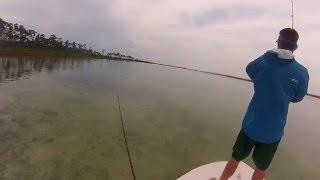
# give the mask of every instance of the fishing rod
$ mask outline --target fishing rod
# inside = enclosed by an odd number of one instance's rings
[[[291,0],[291,24],[292,30],[294,27],[294,2],[295,1]]]
[[[127,60],[127,61],[144,63],[149,64],[157,65],[161,66],[165,66],[167,67],[181,69],[191,71],[208,74],[225,77],[234,79],[239,80],[250,82],[251,82],[251,80],[246,78],[239,77],[226,74],[225,74],[214,72],[205,71],[191,68],[179,66],[164,64],[150,61],[146,61],[137,59],[130,59],[132,60]],[[295,1],[291,0],[291,24],[292,30],[294,27],[294,2]],[[313,94],[309,93],[307,93],[307,97],[308,96],[315,98],[320,99],[320,95]],[[111,59],[117,61],[119,60],[124,61],[121,59]]]
[[[148,64],[162,66],[178,69],[180,69],[184,70],[197,72],[207,74],[224,77],[234,79],[249,82],[253,82],[250,79],[239,77],[231,75],[214,72],[207,71],[196,69],[180,66],[171,65],[154,62],[150,61],[147,61],[136,59],[132,60],[127,60],[125,61],[132,62],[143,63]],[[315,98],[320,99],[320,95],[318,95],[309,93],[306,95]],[[119,61],[123,61],[125,60],[115,59],[111,59],[110,60]]]
[[[127,153],[130,166],[132,174],[133,180],[136,180],[136,176],[132,160],[129,147],[126,134],[125,128],[124,124],[123,119],[121,108],[120,100],[119,95],[117,95],[117,99],[119,111],[120,117],[122,128],[122,130],[125,142],[126,148]]]
[[[174,68],[186,70],[191,71],[202,73],[213,75],[229,78],[239,80],[249,82],[253,82],[250,79],[234,76],[226,74],[219,73],[207,71],[199,70],[185,67],[169,65],[165,64],[158,63],[146,61],[147,62],[142,62],[145,63],[152,64],[156,65],[169,67]],[[315,98],[320,99],[320,95],[313,94],[309,93],[307,93],[307,97],[308,96]]]

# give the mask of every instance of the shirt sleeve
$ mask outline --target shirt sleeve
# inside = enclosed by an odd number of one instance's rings
[[[246,71],[248,75],[253,82],[257,81],[260,75],[265,71],[267,67],[265,63],[264,64],[264,59],[261,57],[249,63],[246,68]]]
[[[306,95],[308,90],[309,76],[307,71],[306,70],[305,76],[301,81],[297,89],[297,92],[295,93],[295,97],[293,98],[291,102],[296,103],[302,101],[305,96]]]

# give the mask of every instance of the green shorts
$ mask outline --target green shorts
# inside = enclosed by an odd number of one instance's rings
[[[256,166],[259,170],[266,170],[269,166],[272,160],[277,149],[278,145],[280,142],[280,140],[274,143],[266,144],[257,142],[251,139],[245,134],[243,130],[241,130],[234,145],[233,150],[232,156],[235,160],[240,161],[244,159],[249,155],[253,148],[254,148],[254,150],[252,156],[254,162]]]

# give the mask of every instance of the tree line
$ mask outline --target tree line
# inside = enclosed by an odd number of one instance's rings
[[[61,37],[57,37],[54,33],[47,37],[45,34],[39,33],[34,30],[25,28],[23,25],[15,24],[7,22],[0,18],[0,43],[7,45],[23,47],[38,48],[43,48],[70,51],[77,53],[82,53],[90,55],[102,56],[106,52],[103,49],[102,52],[94,51],[91,47],[87,49],[87,45],[82,43],[74,42],[67,40],[64,41]]]

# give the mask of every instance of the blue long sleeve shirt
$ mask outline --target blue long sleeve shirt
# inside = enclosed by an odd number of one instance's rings
[[[263,55],[249,64],[246,68],[247,73],[253,82],[254,84],[254,94],[248,108],[242,124],[242,127],[247,136],[258,142],[265,143],[272,143],[280,140],[284,133],[284,129],[286,122],[289,104],[291,102],[295,103],[301,101],[307,93],[309,77],[307,69],[297,62],[294,58],[290,59],[280,59],[276,53],[268,52]]]

